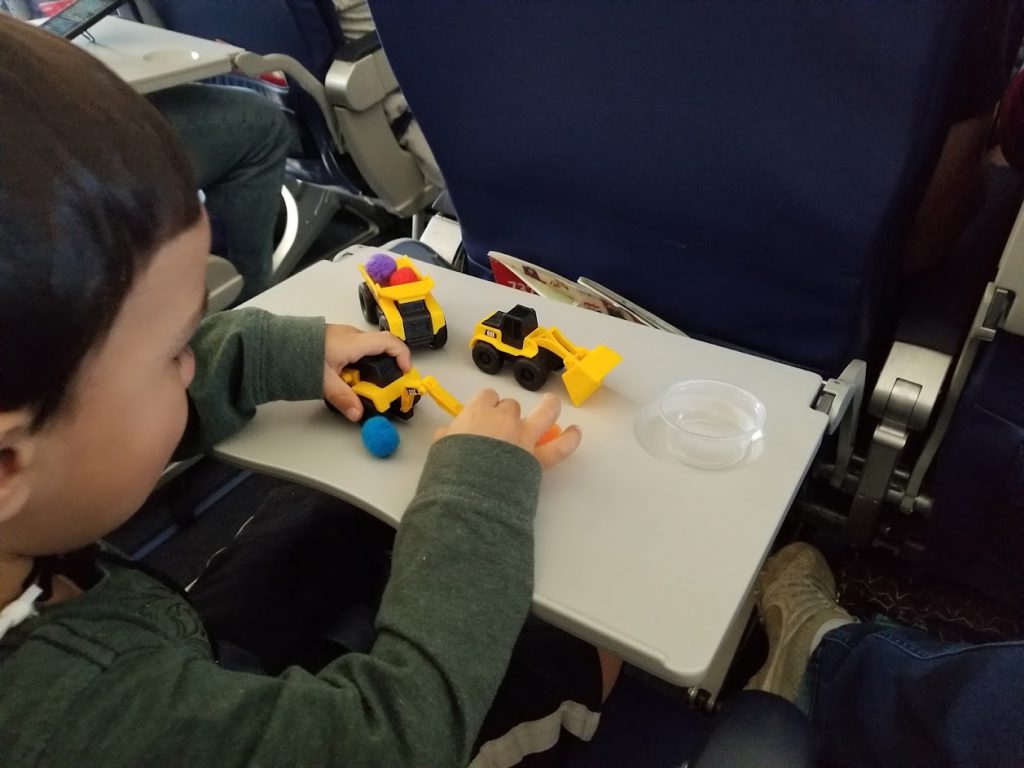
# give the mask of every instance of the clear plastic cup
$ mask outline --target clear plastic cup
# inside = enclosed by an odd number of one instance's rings
[[[745,458],[753,440],[760,438],[767,413],[762,402],[751,393],[735,385],[715,380],[691,380],[678,383],[670,387],[659,397],[658,408],[661,418],[667,426],[668,447],[674,455],[686,463],[698,468],[717,469],[732,466]]]

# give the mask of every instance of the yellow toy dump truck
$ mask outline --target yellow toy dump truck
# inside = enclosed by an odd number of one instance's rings
[[[423,346],[438,349],[444,346],[447,340],[447,328],[444,314],[440,306],[431,293],[435,283],[430,277],[420,273],[408,257],[398,257],[395,262],[399,270],[406,269],[411,270],[416,279],[397,285],[380,285],[368,273],[364,265],[360,264],[359,268],[364,282],[358,288],[361,311],[366,321],[403,339],[409,347]]]
[[[518,305],[506,312],[499,311],[477,324],[471,342],[473,361],[480,370],[489,374],[498,374],[506,360],[511,360],[515,379],[525,389],[535,391],[543,386],[551,372],[564,369],[563,382],[573,404],[579,406],[599,388],[604,379],[621,361],[621,356],[609,348],[600,345],[589,350],[574,345],[555,328],[539,328],[535,309]]]
[[[364,407],[364,419],[378,414],[406,420],[412,417],[415,405],[424,394],[431,396],[443,410],[454,416],[462,409],[461,404],[452,396],[432,376],[422,377],[414,368],[404,374],[392,356],[383,354],[364,357],[352,366],[342,370],[341,377],[359,397]]]

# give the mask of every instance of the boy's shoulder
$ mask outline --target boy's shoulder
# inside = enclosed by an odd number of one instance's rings
[[[154,578],[125,565],[105,563],[99,566],[101,573],[98,583],[80,596],[41,610],[40,615],[17,627],[0,641],[0,679],[13,666],[20,666],[23,659],[47,655],[46,648],[56,651],[67,658],[102,669],[114,663],[119,656],[145,649],[171,647],[183,649],[202,657],[210,658],[209,641],[201,621],[183,596]]]
[[[13,736],[0,741],[0,765],[38,764],[75,714],[112,688],[126,690],[112,684],[118,676],[137,678],[139,688],[133,701],[120,702],[124,706],[134,706],[146,699],[146,671],[162,665],[178,668],[192,660],[212,661],[207,638],[199,619],[184,598],[152,577],[121,566],[104,567],[100,581],[82,596],[43,610],[40,615],[11,630],[0,642],[0,732]]]

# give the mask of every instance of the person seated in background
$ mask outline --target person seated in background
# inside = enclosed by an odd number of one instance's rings
[[[399,91],[388,96],[384,105],[388,120],[395,131],[400,145],[412,154],[425,178],[438,189],[445,189],[444,180],[436,160],[427,142],[418,122],[412,114],[404,95]],[[346,42],[351,42],[365,35],[377,31],[366,0],[334,0],[340,27]]]
[[[988,140],[991,135],[997,106],[1006,87],[1021,43],[1023,18],[1018,0],[985,0],[971,5],[973,16],[965,47],[958,56],[953,91],[950,95],[951,110],[950,127],[910,230],[902,267],[904,277],[912,279],[936,267],[947,257],[982,204]]]
[[[206,208],[216,223],[225,251],[220,254],[232,263],[245,281],[238,301],[243,301],[269,288],[272,282],[272,256],[274,248],[274,234],[281,203],[281,188],[284,182],[286,160],[294,138],[286,117],[277,106],[257,94],[244,89],[203,84],[191,84],[151,93],[148,98],[170,124],[184,145],[192,162],[199,186],[204,191]],[[61,9],[36,0],[0,0],[0,10],[26,20],[51,15]]]
[[[1024,174],[1024,69],[1016,74],[1007,88],[1000,105],[997,120],[997,129],[999,160],[1013,168],[1019,173]]]
[[[147,97],[173,128],[192,162],[199,187],[204,191],[206,207],[220,235],[225,252],[219,253],[234,265],[245,282],[238,301],[243,301],[265,291],[272,283],[272,262],[275,229],[281,205],[281,190],[284,183],[286,162],[293,140],[292,128],[280,107],[259,94],[244,88],[203,84],[190,84],[153,93]]]
[[[1009,768],[1024,765],[1024,641],[981,644],[943,643],[914,628],[859,622],[837,604],[835,579],[823,555],[809,544],[799,542],[786,546],[767,561],[756,583],[757,609],[768,637],[770,655],[747,688],[769,691],[795,702],[811,719],[821,764],[833,768],[880,768],[892,766],[956,766],[960,768]]]

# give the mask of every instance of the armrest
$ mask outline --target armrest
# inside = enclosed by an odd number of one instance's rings
[[[947,432],[980,346],[992,340],[999,329],[1024,336],[1024,303],[1015,299],[1024,289],[1024,207],[1021,207],[1005,244],[995,280],[988,284],[958,359],[949,388],[949,393],[936,420],[935,425],[907,482],[901,505],[902,511],[909,512],[915,508],[926,475]]]
[[[355,62],[370,55],[382,47],[378,35],[375,30],[346,43],[337,50],[334,59],[347,62]]]
[[[333,105],[359,112],[364,111],[383,101],[387,95],[400,89],[398,83],[376,35],[370,33],[343,47],[329,69],[325,79],[325,85],[328,99]]]
[[[290,78],[316,102],[323,116],[329,131],[337,146],[341,147],[341,142],[337,122],[328,102],[324,87],[310,71],[292,57],[280,54],[259,55],[246,51],[234,56],[233,64],[236,69],[248,76],[258,76],[268,72],[281,71]]]
[[[1000,324],[1001,329],[1017,335],[1024,336],[1024,301],[1015,300],[1024,296],[1024,208],[1022,208],[1014,225],[1002,256],[995,282],[995,287],[1008,293],[1010,303],[1005,316]]]
[[[870,399],[870,413],[882,420],[873,434],[850,517],[851,537],[860,546],[867,545],[875,532],[882,503],[897,504],[903,513],[928,510],[932,501],[922,493],[923,484],[948,427],[980,342],[989,338],[997,322],[1012,322],[1009,316],[995,319],[1015,290],[1024,290],[1024,217],[1010,228],[1020,207],[1021,183],[1015,172],[1004,169],[988,169],[985,180],[985,204],[940,267],[916,279],[908,292],[908,301],[890,355]],[[927,437],[908,472],[898,466],[910,432],[927,432]],[[1003,289],[994,295],[992,285],[985,291],[1001,252],[1003,260],[995,286]],[[1024,307],[1018,306],[1020,332],[1024,332]],[[979,298],[984,304],[978,311]]]
[[[926,427],[938,400],[953,359],[951,355],[914,344],[897,340],[893,345],[870,399],[869,412],[879,418],[896,418],[911,430],[918,431]]]
[[[342,48],[327,73],[324,86],[327,100],[330,104],[344,142],[344,148],[375,195],[389,210],[401,216],[409,216],[423,210],[439,192],[424,176],[414,156],[402,147],[392,128],[385,105],[388,96],[399,92],[398,82],[375,33],[357,39]]]
[[[883,503],[894,493],[897,501],[907,497],[911,512],[917,495],[899,494],[891,485],[911,432],[925,430],[938,402],[953,362],[953,356],[906,342],[895,341],[870,399],[869,412],[881,420],[874,432],[850,512],[848,533],[852,543],[861,548],[873,543]]]
[[[987,178],[986,204],[942,268],[917,282],[893,347],[870,400],[870,412],[881,420],[874,433],[850,515],[850,534],[854,544],[864,546],[872,542],[882,502],[896,503],[904,514],[928,510],[931,500],[921,492],[925,479],[950,424],[980,343],[991,339],[997,327],[1024,332],[1024,307],[1012,301],[1015,292],[1024,290],[1024,214],[1019,215],[1003,247],[1012,216],[1018,211],[1020,186],[1015,177],[990,171]],[[911,432],[921,432],[931,428],[909,472],[897,478],[897,467]],[[984,288],[1001,250],[1003,256],[995,283]],[[980,309],[975,304],[984,291]]]

